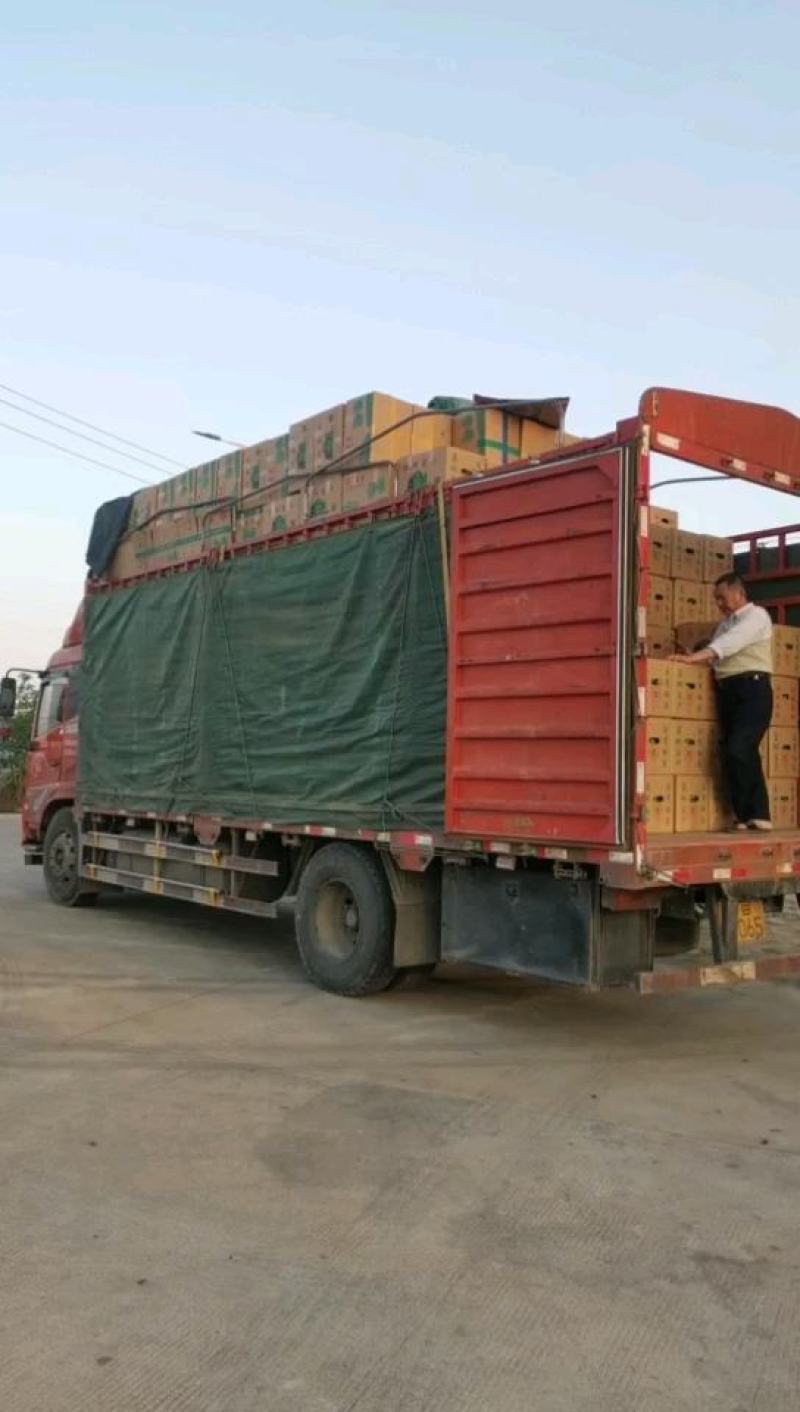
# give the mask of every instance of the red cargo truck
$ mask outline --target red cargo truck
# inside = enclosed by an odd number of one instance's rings
[[[259,583],[272,554],[312,553],[319,542],[410,516],[433,516],[443,558],[441,588],[446,637],[446,717],[442,822],[409,824],[410,805],[398,820],[341,818],[314,804],[315,766],[308,765],[308,802],[290,817],[264,817],[254,787],[219,806],[214,773],[260,703],[234,697],[236,708],[212,753],[208,799],[189,808],[178,784],[187,756],[172,753],[171,808],[131,785],[150,765],[127,738],[87,783],[75,784],[79,710],[74,681],[81,654],[81,612],[43,675],[21,819],[26,862],[42,863],[52,900],[67,905],[91,904],[108,884],[268,918],[291,906],[305,970],[319,985],[350,996],[382,990],[403,974],[445,961],[464,961],[586,986],[633,985],[644,991],[773,977],[800,971],[800,951],[769,940],[751,920],[762,904],[778,910],[800,887],[800,832],[656,834],[648,827],[646,804],[648,517],[651,454],[655,452],[787,494],[800,495],[800,421],[783,410],[668,389],[649,389],[635,414],[603,437],[448,488],[378,505],[230,551],[229,560],[247,557]],[[93,584],[85,602],[92,621],[135,614],[143,585],[181,570],[118,585]],[[231,669],[229,623],[217,641],[218,666],[204,686],[195,682],[185,714],[187,738],[202,729],[203,694]],[[755,535],[740,537],[757,596],[768,578],[786,571],[785,557],[758,567]],[[665,921],[689,958],[658,955],[657,924]],[[103,722],[95,713],[86,750],[103,754]],[[710,919],[710,955],[694,952],[701,916]],[[117,683],[116,717],[137,685],[135,675]],[[264,741],[251,736],[267,770],[283,767]],[[169,713],[181,672],[158,697]],[[778,619],[785,615],[778,589],[765,594]],[[94,701],[104,680],[94,671]],[[181,620],[191,632],[189,600]],[[124,635],[108,658],[118,660]],[[118,791],[115,769],[127,775]]]

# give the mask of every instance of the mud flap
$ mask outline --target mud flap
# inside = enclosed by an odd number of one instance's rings
[[[442,932],[442,959],[491,967],[508,973],[535,976],[557,981],[585,985],[591,982],[591,941],[594,885],[589,878],[568,879],[556,878],[551,871],[519,869],[512,873],[483,865],[468,867],[445,864],[443,875]]]
[[[408,871],[400,868],[389,852],[381,851],[379,855],[384,866],[394,902],[396,919],[394,947],[394,962],[398,969],[434,963],[440,961],[441,870],[434,862],[424,872]]]

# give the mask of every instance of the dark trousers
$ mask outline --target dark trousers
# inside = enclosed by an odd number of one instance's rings
[[[759,752],[759,745],[770,724],[773,706],[771,678],[763,673],[745,673],[720,680],[717,684],[717,700],[720,729],[720,745],[723,773],[731,805],[737,820],[745,823],[753,819],[769,819],[769,799]]]

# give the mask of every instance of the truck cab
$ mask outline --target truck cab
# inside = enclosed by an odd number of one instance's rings
[[[21,811],[21,830],[25,862],[40,865],[45,831],[56,810],[74,805],[77,768],[79,677],[82,649],[83,608],[81,604],[65,636],[61,648],[53,654],[41,676],[27,761]]]

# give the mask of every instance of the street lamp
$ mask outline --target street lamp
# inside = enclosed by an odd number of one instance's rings
[[[238,449],[246,449],[247,443],[242,442],[230,439],[209,431],[193,430],[192,434],[203,438],[235,447]]]

